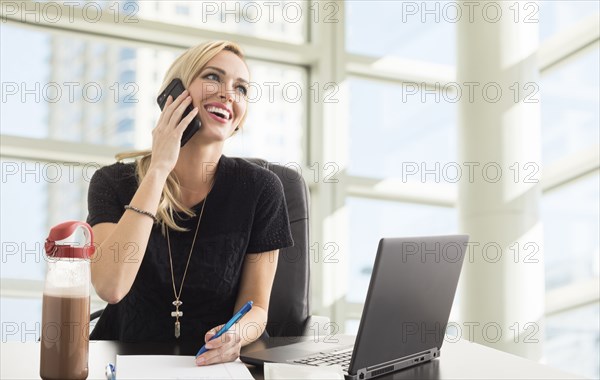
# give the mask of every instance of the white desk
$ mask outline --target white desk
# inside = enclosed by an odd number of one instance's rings
[[[454,343],[445,342],[441,351],[441,357],[430,362],[382,377],[380,379],[537,379],[573,379],[578,377],[544,365],[477,344],[465,341]],[[89,379],[104,379],[104,368],[108,362],[114,363],[116,354],[178,354],[193,355],[186,351],[198,349],[194,347],[174,347],[170,345],[126,344],[107,341],[90,342],[89,371]],[[0,379],[39,379],[39,368],[40,350],[39,343],[17,343],[10,342],[1,344]],[[262,367],[250,367],[251,372],[255,378],[262,379]],[[257,342],[243,349],[251,351],[260,347],[261,342]],[[282,343],[291,343],[290,338],[283,338]]]

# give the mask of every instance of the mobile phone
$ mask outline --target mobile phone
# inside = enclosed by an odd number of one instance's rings
[[[157,102],[161,110],[164,109],[165,104],[168,97],[170,94],[172,96],[173,102],[185,89],[182,82],[179,78],[174,78],[171,82],[165,89],[157,98]],[[183,133],[181,140],[181,146],[184,146],[191,138],[200,128],[201,124],[197,114],[188,125]],[[188,115],[194,109],[193,104],[190,104],[185,110],[182,116],[182,119]]]

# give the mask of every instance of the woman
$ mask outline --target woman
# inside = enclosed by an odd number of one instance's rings
[[[117,158],[143,156],[135,163],[116,163],[98,170],[91,180],[88,197],[89,211],[88,222],[93,228],[98,249],[92,261],[92,282],[98,295],[108,303],[90,338],[129,341],[159,341],[178,340],[205,341],[209,350],[195,361],[199,365],[236,360],[242,346],[258,338],[265,329],[271,289],[277,265],[277,250],[293,245],[282,185],[274,173],[243,160],[226,157],[222,153],[224,142],[242,127],[247,114],[248,69],[239,46],[230,42],[218,41],[191,48],[174,61],[164,79],[161,91],[175,78],[180,78],[187,90],[175,99],[169,97],[154,130],[151,151],[124,155]],[[208,343],[209,339],[250,299],[255,305],[229,333]],[[200,118],[202,128],[180,149],[181,134],[194,117]],[[182,120],[183,111],[192,103],[195,110]]]

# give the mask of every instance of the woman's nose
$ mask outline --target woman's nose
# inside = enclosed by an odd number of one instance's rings
[[[219,96],[222,100],[226,102],[230,102],[231,100],[232,104],[236,99],[235,98],[235,92],[233,88],[233,84],[232,86],[230,86],[226,84],[222,84],[220,90],[220,92]]]
[[[222,101],[224,102],[228,102],[231,98],[231,96],[227,96],[226,94],[221,93],[219,96]]]

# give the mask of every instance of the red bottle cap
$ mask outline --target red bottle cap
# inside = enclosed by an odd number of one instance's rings
[[[59,258],[79,258],[88,259],[95,253],[95,247],[93,244],[93,232],[88,223],[77,221],[68,221],[52,227],[45,243],[45,249],[47,256]],[[55,244],[58,241],[63,240],[73,235],[77,228],[83,228],[83,231],[86,238],[86,244],[82,247],[77,247],[69,245]]]

